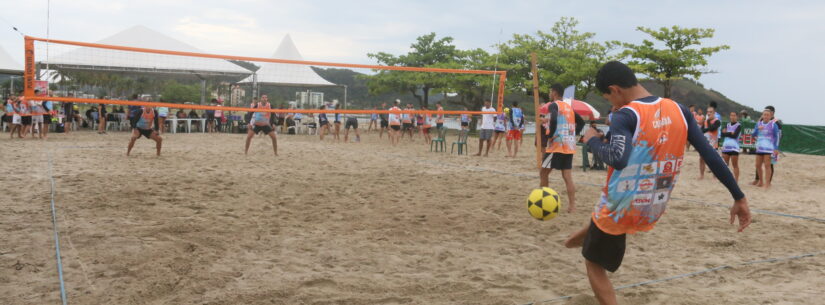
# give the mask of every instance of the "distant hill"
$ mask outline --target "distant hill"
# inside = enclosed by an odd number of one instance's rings
[[[391,102],[397,98],[403,101],[417,104],[417,100],[410,93],[387,93],[371,97],[366,86],[366,81],[360,78],[361,73],[346,69],[331,68],[327,69],[312,67],[319,75],[333,83],[347,86],[349,107],[356,109],[363,109],[378,106],[383,102]],[[700,83],[689,80],[676,80],[672,89],[672,99],[687,106],[693,104],[705,109],[711,101],[716,101],[719,106],[718,111],[726,117],[727,112],[746,110],[753,115],[759,115],[754,109],[737,103],[718,91],[707,89]],[[263,94],[269,94],[270,98],[277,102],[282,102],[295,99],[295,92],[307,90],[307,88],[273,87],[268,86],[261,89]],[[525,108],[525,114],[533,115],[532,107],[524,107],[533,103],[532,97],[521,94],[508,94],[505,98],[506,103],[517,101]],[[610,108],[609,102],[597,94],[591,93],[585,100],[605,115]],[[343,87],[320,87],[311,89],[317,92],[324,92],[326,100],[334,99],[343,100]],[[663,95],[663,87],[654,81],[650,80],[641,80],[642,85],[655,95]],[[445,100],[445,109],[461,109],[458,105],[452,104],[450,99],[441,94],[432,94],[430,98],[430,104],[440,100]]]
[[[725,118],[732,111],[739,112],[746,109],[753,117],[758,114],[753,108],[742,105],[728,98],[723,94],[714,90],[708,90],[700,83],[689,80],[676,80],[673,85],[671,99],[672,99],[686,106],[695,105],[703,110],[708,107],[711,101],[716,101],[718,105],[717,111]],[[600,112],[605,113],[611,108],[608,101],[597,94],[592,93],[584,100],[597,108]],[[640,80],[641,84],[654,95],[662,95],[664,91],[663,86],[652,80]]]

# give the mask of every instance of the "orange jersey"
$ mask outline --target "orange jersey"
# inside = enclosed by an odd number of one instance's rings
[[[574,154],[576,149],[576,127],[575,114],[570,104],[563,101],[555,101],[554,103],[558,105],[557,127],[556,125],[555,135],[549,135],[552,139],[552,141],[548,141],[547,153],[553,153]],[[547,131],[549,134],[549,127]]]
[[[687,139],[687,124],[679,105],[674,101],[667,99],[660,99],[652,104],[634,101],[622,108],[628,108],[636,114],[637,120],[636,133],[624,144],[633,146],[627,166],[619,171],[611,166],[608,170],[608,177],[601,198],[592,215],[593,222],[603,231],[613,235],[651,230],[664,212],[682,165]]]

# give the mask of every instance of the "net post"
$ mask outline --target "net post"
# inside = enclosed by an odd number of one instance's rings
[[[534,51],[531,55],[531,67],[533,86],[533,92],[536,124],[535,129],[535,137],[536,153],[537,167],[541,170],[542,157],[541,134],[540,130],[541,122],[539,115],[539,84],[537,66],[537,55]]]
[[[32,97],[36,94],[34,93],[35,65],[35,61],[34,40],[28,36],[24,36],[24,52],[25,64],[23,82],[24,80],[24,97]]]
[[[502,72],[498,72],[499,76],[498,99],[498,105],[497,109],[498,113],[503,111],[504,103],[504,94],[506,79],[506,71],[500,71]]]

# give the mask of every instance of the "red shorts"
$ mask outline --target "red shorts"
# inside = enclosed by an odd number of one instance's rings
[[[522,139],[522,135],[521,131],[516,129],[511,129],[513,130],[508,131],[506,138],[508,140],[520,140]]]

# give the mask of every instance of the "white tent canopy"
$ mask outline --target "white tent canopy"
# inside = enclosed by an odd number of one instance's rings
[[[252,72],[226,60],[135,52],[128,52],[115,50],[85,47],[80,47],[72,50],[51,56],[48,60],[49,68],[66,69],[150,73],[181,74],[193,74],[200,77],[217,76],[238,77],[235,79],[241,79]],[[97,42],[103,44],[188,52],[206,53],[197,48],[150,29],[143,26],[134,26]],[[46,62],[38,62],[41,68],[45,67]],[[53,52],[57,50],[60,45],[53,45]]]
[[[290,86],[337,86],[318,75],[310,66],[293,64],[271,63],[266,62],[262,63],[254,63],[262,67],[257,71],[257,84],[270,84]],[[273,59],[304,60],[288,33],[284,38],[272,57]],[[253,77],[251,76],[240,82],[242,83],[253,83]]]
[[[1,46],[0,49],[0,74],[23,74],[23,67],[14,60],[12,58]]]

